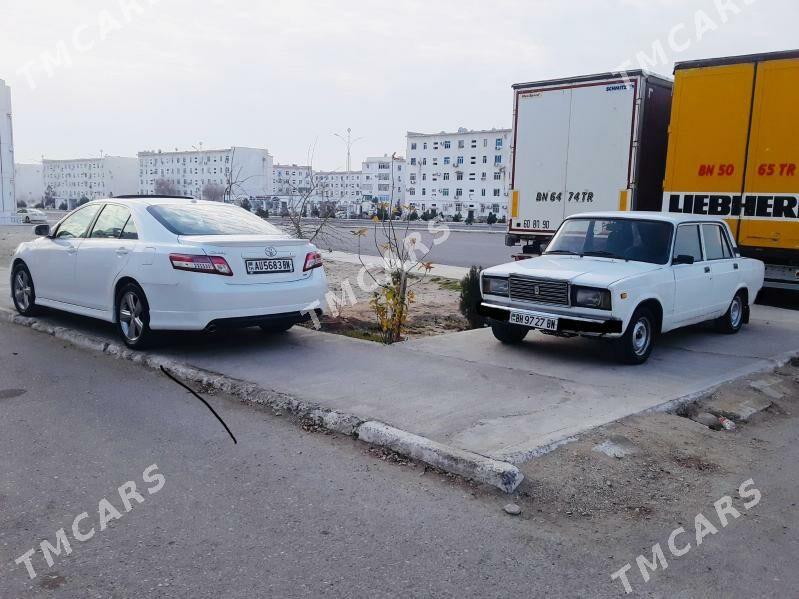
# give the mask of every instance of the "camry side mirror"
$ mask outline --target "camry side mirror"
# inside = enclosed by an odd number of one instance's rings
[[[694,257],[689,255],[682,255],[682,254],[675,257],[672,262],[673,265],[684,264],[692,265],[695,261]]]
[[[43,236],[45,237],[50,235],[50,228],[49,224],[39,224],[34,227],[34,234],[38,236]]]

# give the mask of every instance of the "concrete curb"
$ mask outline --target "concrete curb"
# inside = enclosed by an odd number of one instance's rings
[[[513,492],[523,480],[523,476],[516,466],[470,452],[450,447],[376,421],[369,421],[361,424],[357,430],[358,438],[369,443],[386,447],[396,452],[433,465],[446,471],[458,474],[490,484],[508,493]]]
[[[436,468],[494,486],[508,493],[513,492],[524,478],[516,466],[442,444],[377,421],[366,421],[353,415],[340,412],[300,400],[290,395],[192,366],[169,358],[131,350],[123,345],[111,342],[64,327],[49,325],[34,318],[24,317],[6,309],[0,309],[0,319],[51,335],[74,346],[143,365],[154,370],[166,369],[177,378],[232,395],[244,403],[268,407],[276,411],[286,412],[300,419],[330,431],[355,437],[364,442],[377,446],[385,447],[405,456],[424,462]]]

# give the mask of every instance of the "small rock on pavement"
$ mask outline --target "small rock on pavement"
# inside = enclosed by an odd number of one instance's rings
[[[516,503],[510,503],[504,506],[504,511],[508,514],[513,515],[517,515],[521,514],[521,509]]]

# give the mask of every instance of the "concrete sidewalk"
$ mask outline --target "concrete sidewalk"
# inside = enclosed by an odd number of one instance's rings
[[[693,396],[724,382],[771,367],[799,351],[799,312],[758,306],[753,311],[751,323],[735,336],[720,335],[701,326],[664,335],[647,365],[636,367],[618,365],[601,342],[578,339],[559,339],[532,332],[521,346],[509,347],[496,342],[488,329],[432,337],[390,346],[296,327],[284,335],[265,336],[257,329],[202,334],[170,333],[169,344],[149,353],[243,381],[364,420],[375,420],[446,445],[510,463],[520,463],[579,433],[626,416]],[[50,326],[59,326],[118,344],[111,325],[50,311],[39,319]]]

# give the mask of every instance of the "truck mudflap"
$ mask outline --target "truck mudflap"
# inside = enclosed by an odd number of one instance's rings
[[[622,334],[622,320],[610,319],[603,321],[570,318],[558,315],[558,333],[595,334],[595,335],[616,334]],[[478,305],[478,313],[487,318],[503,322],[508,322],[510,314],[511,308],[505,308],[483,302]]]

